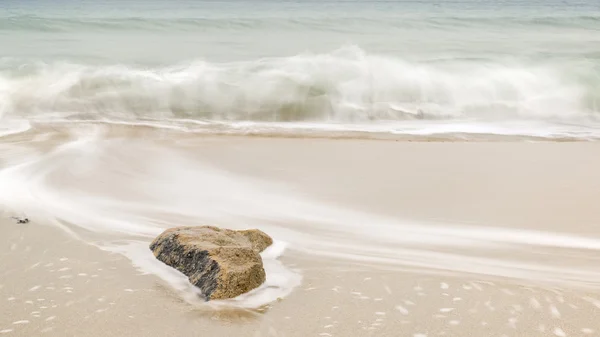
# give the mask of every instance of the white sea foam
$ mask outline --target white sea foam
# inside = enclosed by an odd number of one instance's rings
[[[30,123],[26,120],[19,119],[17,120],[6,120],[2,121],[1,118],[2,116],[0,112],[0,138],[2,137],[20,133],[24,132],[30,129],[31,127]]]
[[[212,63],[200,60],[168,67],[143,68],[121,65],[89,65],[69,63],[40,63],[23,65],[24,75],[0,73],[0,117],[51,122],[63,120],[108,121],[119,123],[150,124],[161,127],[176,126],[210,132],[251,133],[291,133],[303,131],[352,132],[366,132],[417,135],[466,133],[554,137],[597,138],[600,100],[596,89],[600,79],[592,77],[594,65],[585,62],[520,64],[485,61],[475,62],[456,61],[451,64],[414,62],[395,57],[370,54],[357,47],[348,47],[323,54],[303,54],[291,57],[262,59],[230,63]]]

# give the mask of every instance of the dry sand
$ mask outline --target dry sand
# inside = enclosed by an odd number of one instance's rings
[[[473,226],[475,232],[492,235],[479,246],[422,245],[390,242],[390,247],[399,251],[409,248],[441,255],[417,255],[433,268],[387,262],[375,263],[371,256],[364,260],[323,255],[293,242],[280,261],[303,274],[302,284],[288,296],[258,310],[214,310],[185,303],[165,282],[153,275],[142,274],[122,255],[104,251],[71,236],[45,219],[32,217],[29,224],[17,224],[6,215],[0,222],[0,334],[13,336],[429,336],[595,336],[600,334],[600,283],[594,278],[600,271],[595,243],[562,245],[562,238],[580,236],[594,240],[600,234],[600,213],[595,205],[600,198],[600,145],[593,143],[416,143],[387,141],[186,137],[183,141],[204,161],[227,172],[270,180],[316,202],[330,204],[426,226],[444,224]],[[555,241],[537,238],[529,245],[527,236],[519,237],[519,229],[557,233]],[[454,237],[433,232],[426,238],[452,242]],[[458,253],[465,258],[465,264],[443,257]],[[332,230],[329,240],[351,240]],[[520,270],[515,261],[526,261],[533,270]],[[323,236],[325,231],[307,226],[305,230]],[[487,260],[478,261],[479,256],[496,262],[486,270]],[[507,232],[485,231],[490,228],[504,228]],[[507,237],[492,237],[501,233]]]

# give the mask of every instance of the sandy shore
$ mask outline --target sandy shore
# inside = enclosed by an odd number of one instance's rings
[[[4,220],[1,227],[10,234],[2,238],[2,288],[1,331],[5,334],[21,336],[43,335],[54,336],[100,336],[121,335],[144,336],[174,336],[204,334],[230,336],[412,336],[420,334],[430,336],[543,336],[564,334],[570,336],[594,335],[598,328],[599,302],[593,302],[592,298],[600,298],[596,292],[556,287],[547,287],[508,280],[399,272],[392,272],[361,265],[351,265],[293,256],[284,258],[285,264],[298,266],[304,274],[304,284],[287,298],[260,310],[229,310],[215,311],[191,306],[184,302],[155,276],[138,274],[122,256],[109,254],[69,238],[56,230],[33,223],[19,226]]]
[[[116,166],[112,160],[130,158],[127,168],[137,168],[135,161],[149,154],[130,151],[150,148],[167,169],[170,162],[160,149],[173,148],[206,164],[228,181],[241,176],[268,184],[256,184],[256,198],[286,211],[298,208],[298,215],[290,219],[277,213],[252,211],[260,205],[230,211],[252,215],[250,224],[265,223],[265,229],[290,246],[279,260],[302,275],[302,283],[288,296],[256,310],[216,310],[187,303],[160,278],[140,272],[126,256],[101,250],[103,241],[119,236],[114,232],[99,233],[98,227],[68,224],[61,228],[34,211],[29,224],[15,224],[8,211],[0,223],[0,333],[10,336],[193,336],[197,335],[240,336],[582,336],[599,334],[600,292],[598,253],[600,215],[595,202],[600,199],[600,168],[599,145],[592,143],[419,143],[384,141],[207,137],[182,137],[176,142],[163,135],[133,137],[118,144],[123,156],[113,150],[83,171],[72,161],[70,175],[81,178],[71,186],[62,175],[49,176],[48,181],[64,188],[60,198],[69,199],[72,186],[103,196],[115,190],[128,197],[137,195],[122,182],[103,187],[100,182],[114,182],[115,177],[101,168]],[[240,205],[247,201],[246,189],[224,189],[224,200],[240,199]],[[1,159],[6,168],[17,157],[14,153]],[[157,179],[156,171],[144,167],[148,179]],[[265,199],[274,190],[288,193]],[[229,224],[237,218],[223,216],[223,223]],[[164,228],[167,217],[155,226]],[[379,218],[390,222],[378,225]]]

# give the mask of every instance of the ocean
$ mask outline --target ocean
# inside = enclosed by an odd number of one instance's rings
[[[109,0],[95,1],[3,0],[0,6],[0,134],[11,134],[49,123],[115,123],[180,129],[186,132],[298,136],[405,137],[441,136],[460,139],[475,137],[500,136],[551,139],[597,139],[600,135],[600,2],[593,0],[508,0],[326,1],[225,0],[217,1]]]

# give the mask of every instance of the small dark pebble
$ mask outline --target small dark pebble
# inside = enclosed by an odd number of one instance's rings
[[[29,223],[29,219],[27,218],[21,218],[13,217],[13,219],[17,220],[17,224],[24,224]]]

